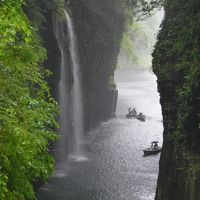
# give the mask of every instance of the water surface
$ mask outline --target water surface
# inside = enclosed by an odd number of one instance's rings
[[[101,123],[96,129],[86,133],[82,147],[85,157],[77,161],[69,158],[68,162],[58,164],[56,172],[47,184],[42,187],[38,193],[39,200],[152,200],[154,199],[158,170],[159,155],[144,157],[142,150],[148,146],[152,140],[158,140],[162,143],[162,120],[159,102],[159,96],[156,87],[156,78],[152,73],[145,71],[141,72],[124,72],[124,76],[116,75],[117,85],[119,92],[119,96],[116,117],[106,122]],[[127,109],[132,106],[135,106],[138,112],[142,112],[149,117],[143,122],[133,119],[126,119],[125,116]]]

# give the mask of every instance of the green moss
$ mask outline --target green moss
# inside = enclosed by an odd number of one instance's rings
[[[200,64],[199,66],[200,58],[200,49],[199,44],[200,38],[199,34],[200,26],[199,18],[200,14],[199,15],[200,6],[199,2],[194,0],[190,2],[183,2],[179,0],[172,0],[167,2],[166,7],[166,17],[162,25],[162,29],[158,36],[158,41],[156,45],[155,50],[153,54],[153,69],[161,83],[163,79],[164,80],[170,80],[174,82],[174,88],[176,99],[174,103],[176,110],[178,118],[176,122],[177,124],[177,129],[183,134],[187,134],[185,130],[186,128],[188,129],[190,119],[194,113],[194,102],[198,101],[198,96],[200,71]],[[195,114],[195,115],[199,115],[199,110],[197,109]],[[191,135],[193,133],[188,133]]]

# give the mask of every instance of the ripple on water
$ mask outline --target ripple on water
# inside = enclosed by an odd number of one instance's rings
[[[152,140],[159,140],[162,144],[162,123],[158,122],[160,116],[153,112],[149,106],[148,98],[150,100],[153,110],[155,106],[155,92],[149,93],[148,91],[145,101],[140,101],[140,97],[130,96],[126,99],[120,96],[120,91],[124,89],[123,82],[119,84],[119,100],[116,118],[100,124],[97,128],[86,134],[83,145],[82,143],[84,156],[78,157],[70,156],[68,162],[57,165],[56,175],[49,181],[48,185],[39,191],[38,196],[38,200],[154,200],[158,170],[159,154],[154,156],[143,157],[143,152],[142,150],[148,146]],[[125,115],[130,104],[134,105],[135,101],[139,111],[139,107],[145,111],[147,105],[148,113],[143,114],[148,114],[149,118],[145,122],[141,122],[135,119],[126,119]],[[141,83],[137,83],[137,91],[141,85],[141,87],[151,87],[154,85],[140,82]],[[135,83],[133,82],[129,84],[130,88],[126,88],[126,91],[135,89],[130,85]],[[147,74],[145,74],[146,80],[138,79],[136,81],[148,81]],[[144,98],[144,92],[141,97]],[[154,89],[156,92],[156,84]],[[145,88],[141,89],[145,92]]]

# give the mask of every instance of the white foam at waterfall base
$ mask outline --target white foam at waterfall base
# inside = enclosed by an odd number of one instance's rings
[[[86,161],[89,159],[84,156],[77,156],[69,155],[68,157],[68,161],[75,162],[81,162]]]

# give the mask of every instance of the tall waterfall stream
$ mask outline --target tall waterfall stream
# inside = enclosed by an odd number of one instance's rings
[[[72,147],[71,156],[78,160],[80,159],[84,159],[81,152],[80,145],[83,134],[83,109],[82,98],[81,81],[80,66],[77,53],[77,48],[76,39],[75,35],[72,21],[70,17],[66,11],[65,12],[66,20],[68,33],[70,42],[70,48],[69,46],[72,65],[72,69],[74,81],[72,90],[71,94],[72,100],[71,102],[72,106],[72,122],[73,138],[73,142],[74,146]]]
[[[64,32],[64,28],[62,23],[61,22],[60,24],[58,19],[54,18],[54,33],[56,37],[61,56],[60,67],[60,78],[58,87],[59,91],[58,96],[59,94],[58,101],[60,108],[60,112],[58,120],[59,126],[60,126],[58,131],[60,136],[60,139],[57,145],[56,156],[59,161],[63,161],[66,160],[67,156],[68,149],[66,148],[68,147],[67,140],[68,139],[67,132],[69,128],[67,121],[68,115],[68,103],[67,84],[66,69],[67,61],[67,57],[64,51],[65,51],[64,44],[65,37]]]
[[[80,160],[84,159],[80,149],[80,145],[83,133],[83,110],[82,99],[81,82],[80,67],[78,58],[77,53],[77,48],[76,39],[75,35],[72,21],[70,17],[66,11],[63,11],[65,15],[69,41],[69,49],[72,69],[73,77],[73,84],[70,96],[67,93],[67,73],[66,69],[68,64],[67,59],[68,59],[65,50],[65,46],[64,46],[66,38],[64,34],[64,29],[63,24],[59,23],[58,20],[54,20],[55,31],[55,35],[57,39],[59,48],[61,53],[60,71],[59,92],[59,102],[60,108],[59,125],[60,123],[59,133],[61,137],[60,141],[58,145],[59,153],[60,154],[56,156],[61,160],[65,160],[67,158],[67,154],[69,153],[69,157],[76,160]],[[71,113],[71,129],[72,133],[69,138],[68,133],[69,135],[69,127],[68,123],[69,113]],[[70,140],[69,143],[71,144],[67,144],[67,140]],[[71,110],[68,108],[70,103]]]

